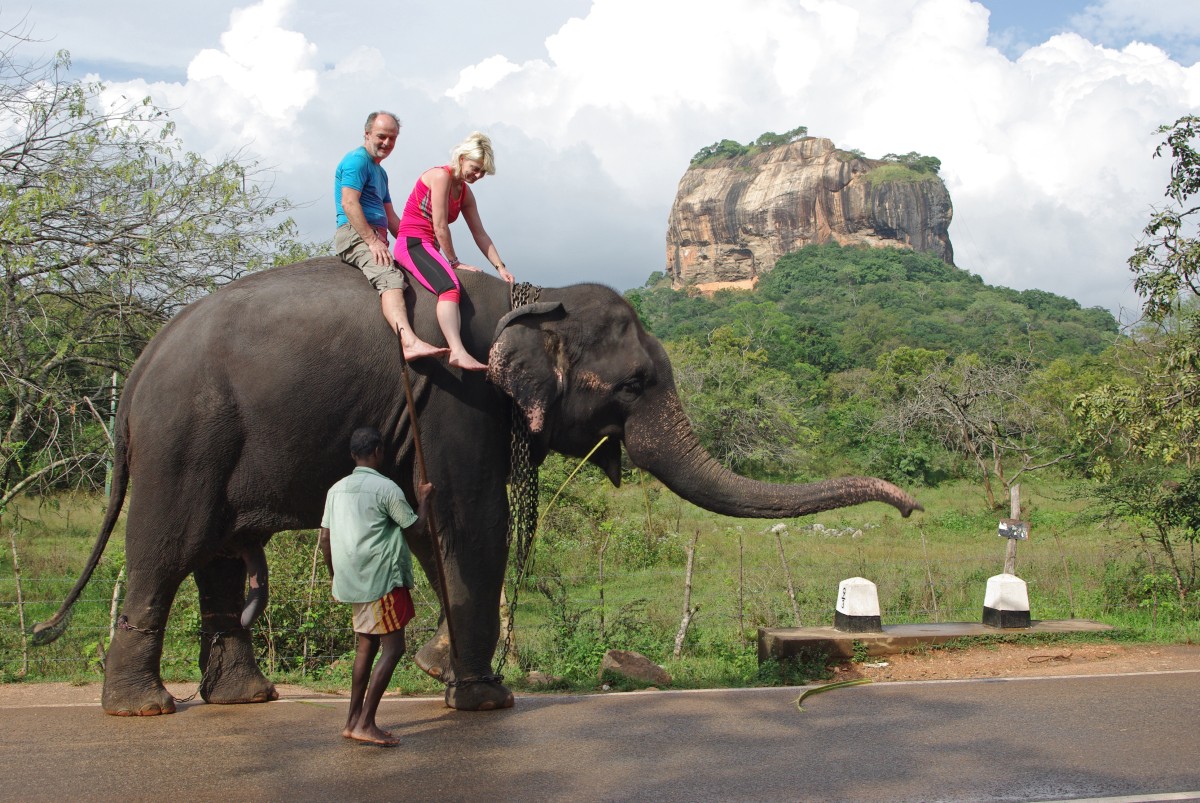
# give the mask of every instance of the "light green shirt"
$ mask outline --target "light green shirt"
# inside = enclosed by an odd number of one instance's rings
[[[413,525],[417,518],[402,491],[391,479],[368,467],[359,466],[348,476],[337,482],[328,492],[321,527],[329,529],[334,576],[332,590],[334,597],[344,603],[363,603],[378,600],[395,588],[413,586],[411,553],[403,537],[402,529]]]

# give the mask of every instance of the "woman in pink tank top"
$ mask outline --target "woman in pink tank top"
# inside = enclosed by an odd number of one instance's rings
[[[512,283],[514,278],[504,265],[493,242],[482,225],[470,185],[486,175],[495,174],[494,159],[490,138],[475,131],[451,151],[451,164],[428,169],[418,178],[404,208],[393,252],[396,260],[418,283],[437,296],[437,318],[450,350],[449,364],[464,370],[484,371],[487,366],[469,353],[462,343],[459,305],[461,288],[455,269],[478,271],[476,267],[459,262],[448,225],[461,215],[466,221],[476,244],[505,281]]]

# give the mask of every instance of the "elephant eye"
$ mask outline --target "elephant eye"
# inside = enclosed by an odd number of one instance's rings
[[[628,399],[634,399],[641,396],[644,391],[644,379],[640,377],[634,377],[618,384],[616,390],[617,394],[623,398]]]

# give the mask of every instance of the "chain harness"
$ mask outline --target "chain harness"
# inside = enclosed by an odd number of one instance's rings
[[[509,512],[507,541],[510,555],[515,547],[514,575],[508,596],[508,614],[503,646],[496,664],[497,679],[512,647],[519,590],[526,572],[537,524],[539,491],[537,467],[533,465],[530,450],[530,433],[522,412],[513,404],[511,408],[511,450],[508,492]],[[515,309],[538,300],[541,288],[528,283],[514,284],[511,290],[511,308]]]

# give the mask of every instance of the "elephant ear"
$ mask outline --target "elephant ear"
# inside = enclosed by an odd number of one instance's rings
[[[562,305],[556,302],[536,302],[516,308],[499,321],[489,354],[487,375],[489,380],[511,397],[521,410],[532,433],[539,434],[544,431],[548,411],[562,394],[567,368],[561,344],[556,334],[541,327],[546,321],[560,319],[564,313]]]

